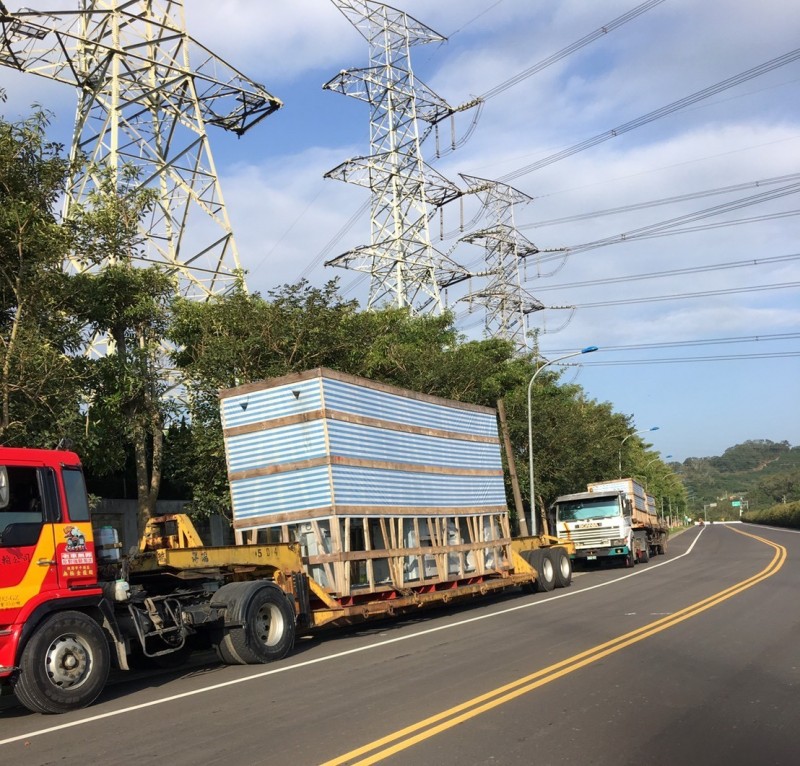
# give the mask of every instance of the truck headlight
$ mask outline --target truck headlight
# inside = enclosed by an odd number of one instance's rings
[[[618,546],[624,546],[627,544],[627,540],[624,538],[620,538],[622,539],[614,539],[610,541],[610,545],[613,547]]]

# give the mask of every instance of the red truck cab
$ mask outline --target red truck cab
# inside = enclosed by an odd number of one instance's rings
[[[99,674],[104,685],[109,665],[109,649],[101,626],[103,593],[97,579],[97,561],[84,478],[78,456],[71,452],[0,447],[0,683],[9,680],[15,685],[15,693],[43,712],[60,712],[91,691],[96,698],[93,688]]]

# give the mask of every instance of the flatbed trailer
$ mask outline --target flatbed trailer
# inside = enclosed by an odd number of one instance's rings
[[[180,662],[192,648],[211,647],[226,664],[253,664],[278,660],[291,653],[296,635],[475,598],[518,586],[531,593],[570,585],[572,545],[547,536],[514,538],[510,533],[494,412],[319,370],[235,392],[228,402],[234,411],[257,413],[255,420],[225,426],[237,545],[205,547],[186,515],[164,516],[149,520],[137,552],[124,556],[114,529],[93,529],[80,461],[74,452],[0,448],[0,684],[9,684],[23,706],[40,713],[61,713],[91,704],[102,691],[112,667],[127,670],[143,664]],[[292,413],[269,414],[260,398],[276,400],[282,409],[286,395],[303,405]],[[349,409],[347,402],[372,407],[372,413]],[[431,454],[433,458],[424,464],[413,456]],[[296,492],[281,495],[288,483]],[[282,488],[269,485],[275,476]]]

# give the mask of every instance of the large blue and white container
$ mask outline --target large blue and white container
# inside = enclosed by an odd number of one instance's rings
[[[310,556],[330,564],[342,551],[448,546],[507,537],[507,508],[495,410],[430,396],[321,368],[230,389],[221,392],[221,409],[235,530],[240,532],[279,527],[306,545]],[[405,581],[449,574],[430,556],[406,561]],[[366,557],[372,577],[393,579],[392,561],[379,562],[374,554]],[[451,557],[449,568],[469,566],[469,551],[462,550],[463,556]],[[474,518],[468,526],[463,519]]]

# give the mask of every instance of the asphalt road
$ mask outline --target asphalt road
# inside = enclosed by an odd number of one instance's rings
[[[5,698],[0,707],[0,763],[21,766],[148,763],[294,766],[367,763],[448,765],[579,764],[749,765],[796,764],[800,756],[800,534],[745,525],[715,525],[688,530],[671,541],[668,554],[631,570],[603,569],[578,573],[571,588],[537,595],[514,594],[404,620],[300,642],[292,656],[269,667],[223,667],[203,657],[181,671],[118,679],[92,708],[61,716],[34,716]]]

